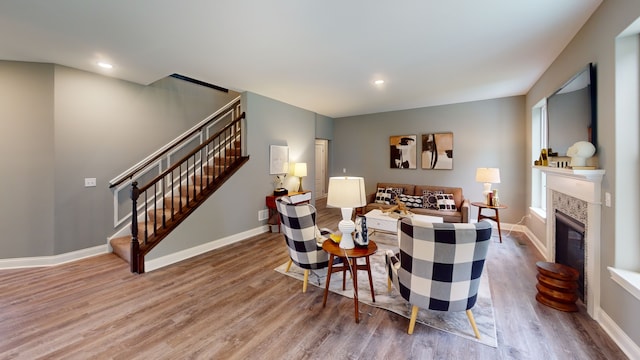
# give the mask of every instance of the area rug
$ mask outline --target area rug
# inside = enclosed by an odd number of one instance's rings
[[[497,347],[497,339],[495,321],[487,271],[482,274],[477,303],[472,309],[477,326],[481,335],[480,340],[476,339],[465,312],[444,312],[421,309],[419,310],[416,322],[425,325],[477,342],[493,347]],[[379,250],[370,257],[376,302],[372,302],[368,278],[364,272],[360,271],[358,275],[358,295],[360,302],[393,312],[409,319],[410,317],[411,307],[392,286],[392,292],[387,292],[387,277],[384,254],[386,249],[398,250],[383,240],[376,238]],[[342,274],[334,272],[330,286],[330,291],[353,299],[353,282],[347,279],[346,290],[342,291]],[[326,269],[310,271],[309,284],[325,289]],[[289,272],[285,273],[287,262],[274,269],[279,272],[302,281],[304,270],[293,264]],[[407,331],[409,321],[407,321],[406,326],[402,331]],[[358,263],[364,263],[364,259],[360,259]]]

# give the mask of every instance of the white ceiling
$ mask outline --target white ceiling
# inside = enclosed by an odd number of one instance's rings
[[[600,4],[603,0],[547,0],[525,1],[503,0],[323,0],[134,0],[87,1],[83,0],[0,0],[0,59],[53,63],[107,75],[147,85],[175,72],[237,91],[250,91],[331,117],[339,117],[478,100],[525,94]],[[95,65],[100,60],[110,61],[115,67],[106,72]],[[372,81],[379,78],[387,82],[382,86],[374,86]]]

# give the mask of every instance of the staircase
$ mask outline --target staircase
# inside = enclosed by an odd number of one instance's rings
[[[144,257],[148,253],[166,237],[185,219],[203,203],[237,171],[248,161],[250,157],[242,155],[242,120],[245,116],[243,112],[239,117],[234,120],[153,179],[142,185],[138,184],[134,173],[127,177],[131,180],[131,235],[117,237],[109,240],[115,254],[129,262],[133,273],[144,273]]]

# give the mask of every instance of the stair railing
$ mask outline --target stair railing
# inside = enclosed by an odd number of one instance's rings
[[[114,188],[114,228],[120,228],[133,215],[129,206],[130,186],[135,181],[145,183],[176,162],[176,158],[185,152],[192,150],[195,146],[200,145],[215,132],[241,115],[241,98],[237,97],[219,110],[152,154],[113,179],[109,182],[110,188]]]
[[[249,158],[242,156],[242,121],[245,117],[243,112],[239,117],[198,146],[180,160],[144,185],[139,187],[137,181],[132,181],[131,196],[132,203],[131,242],[131,272],[144,273],[144,256],[165,237],[209,196]],[[138,225],[144,224],[143,229]]]

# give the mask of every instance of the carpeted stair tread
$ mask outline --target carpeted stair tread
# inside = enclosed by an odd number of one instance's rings
[[[220,175],[225,169],[225,165],[205,165],[203,171],[205,174],[216,177]]]
[[[115,254],[124,260],[128,262],[131,257],[131,253],[130,249],[131,245],[131,236],[125,236],[112,239],[109,242],[113,250],[114,255]]]

